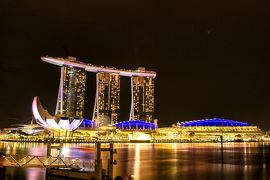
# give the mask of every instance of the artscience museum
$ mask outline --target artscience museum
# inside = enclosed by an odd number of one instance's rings
[[[39,98],[36,96],[33,101],[32,106],[32,111],[37,123],[43,127],[44,128],[49,130],[60,131],[72,131],[76,129],[82,124],[83,120],[76,117],[63,117],[55,115],[55,116],[50,115],[47,110],[44,109],[40,102]]]

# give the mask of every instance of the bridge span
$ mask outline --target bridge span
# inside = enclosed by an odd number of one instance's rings
[[[26,155],[22,156],[14,155],[7,154],[9,155],[2,155],[1,158],[0,162],[0,166],[11,167],[29,167],[50,168],[82,168],[94,171],[95,164],[95,160],[91,160],[87,161],[77,158],[67,157],[55,156],[57,157],[49,156],[44,156]]]

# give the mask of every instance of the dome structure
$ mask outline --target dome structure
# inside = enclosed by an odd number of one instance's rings
[[[75,117],[71,118],[67,117],[58,117],[50,115],[47,110],[44,109],[40,102],[39,98],[37,97],[38,96],[34,97],[32,104],[32,111],[37,123],[43,127],[43,128],[51,130],[60,130],[68,131],[72,131],[76,129],[80,126],[83,121],[84,120]]]
[[[231,120],[219,118],[211,118],[213,119],[208,119],[196,120],[185,122],[180,123],[180,126],[183,127],[187,127],[204,126],[216,126],[221,127],[241,126],[252,126],[251,124],[244,122],[242,122]]]
[[[150,130],[155,129],[157,128],[156,124],[140,120],[128,120],[130,121],[125,121],[119,122],[114,124],[114,127],[115,125],[117,129],[134,130]]]
[[[96,128],[97,127],[96,122],[86,119],[83,119],[83,120],[79,127],[82,128]]]

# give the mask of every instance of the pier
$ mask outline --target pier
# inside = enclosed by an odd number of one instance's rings
[[[2,173],[5,173],[5,167],[11,167],[26,168],[30,167],[41,168],[46,168],[46,173],[49,175],[68,177],[74,178],[85,179],[95,178],[96,179],[113,178],[113,165],[117,163],[113,158],[113,154],[117,152],[113,148],[113,143],[97,143],[95,148],[96,152],[95,159],[85,160],[79,159],[81,158],[66,157],[62,154],[63,142],[58,145],[51,145],[49,142],[47,145],[47,156],[23,155],[0,154],[0,168]],[[59,151],[58,156],[55,157],[51,156],[51,149],[56,149]],[[102,161],[106,161],[107,166],[105,167],[102,166]],[[103,153],[108,153],[104,155],[106,155],[107,159],[104,159],[104,156],[100,155]]]

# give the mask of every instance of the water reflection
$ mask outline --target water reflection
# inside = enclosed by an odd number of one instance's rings
[[[267,179],[270,175],[270,143],[224,143],[222,149],[220,144],[192,143],[186,144],[169,143],[167,144],[114,144],[117,151],[113,158],[117,160],[117,165],[114,166],[114,176],[133,176],[135,180],[148,179],[206,179],[210,180],[215,179],[228,179],[232,180],[241,178],[246,179]],[[0,151],[8,154],[33,155],[46,156],[46,144],[38,143],[14,143],[0,142]],[[38,179],[42,180],[47,178],[45,169],[39,168],[5,168],[5,175],[0,170],[0,179],[22,179],[33,180]],[[64,156],[69,157],[80,158],[86,160],[95,158],[95,148],[94,144],[64,144]],[[52,155],[57,155],[57,150]]]

